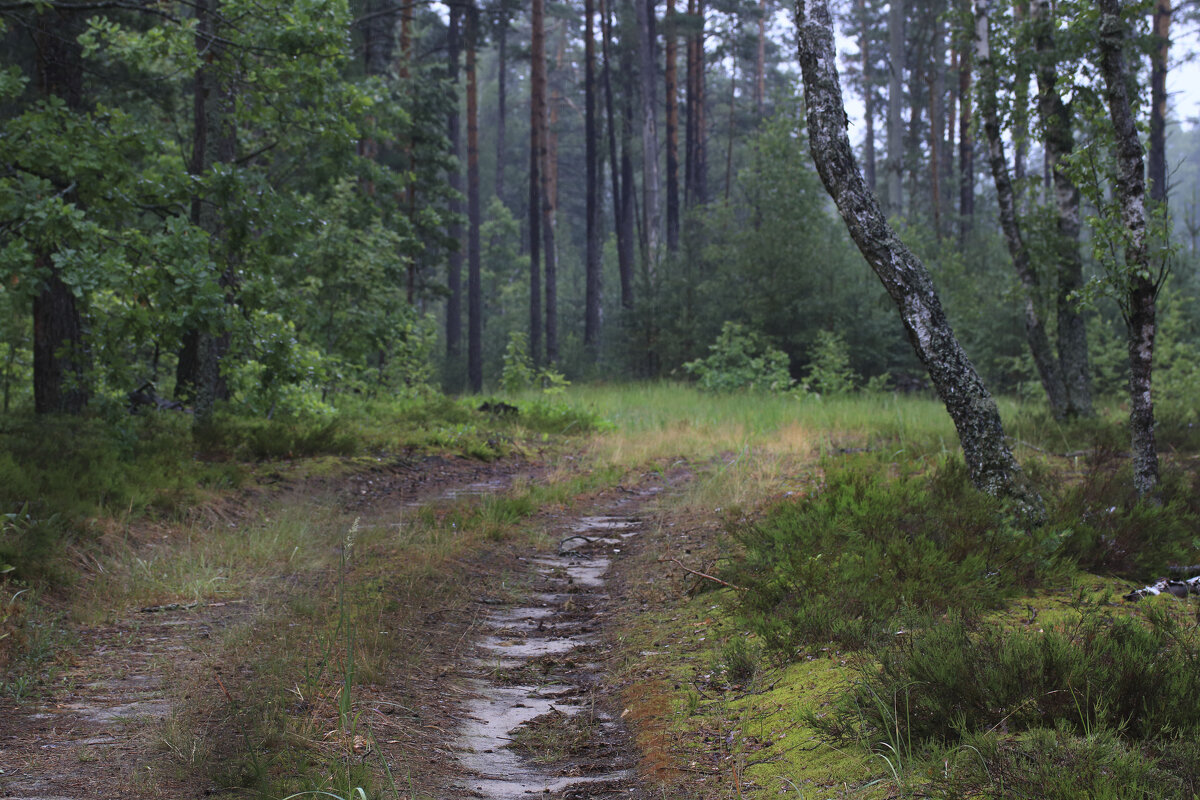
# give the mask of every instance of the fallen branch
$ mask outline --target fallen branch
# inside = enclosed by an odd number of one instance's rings
[[[710,575],[687,567],[678,560],[673,558],[660,558],[656,559],[659,563],[668,562],[674,563],[687,572],[702,578],[733,589],[742,592],[747,591],[746,588],[725,581]]]
[[[575,534],[562,539],[559,543],[558,547],[560,551],[565,543],[574,539],[581,539],[588,543],[594,543],[594,539],[579,534]]]

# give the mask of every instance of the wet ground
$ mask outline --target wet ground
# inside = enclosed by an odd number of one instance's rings
[[[428,681],[428,703],[420,730],[428,760],[428,792],[437,798],[639,798],[645,796],[636,776],[637,751],[623,721],[620,700],[608,677],[614,652],[608,627],[619,601],[609,596],[610,567],[627,553],[643,529],[639,514],[655,487],[603,495],[586,515],[553,517],[550,533],[559,546],[549,552],[516,554],[504,564],[480,566],[490,574],[504,570],[520,588],[499,599],[479,596],[473,622],[459,637],[437,676],[406,676],[408,693]],[[249,599],[236,602],[173,604],[128,610],[110,625],[77,630],[78,643],[65,681],[46,696],[21,702],[0,699],[0,797],[9,800],[76,800],[113,797],[202,797],[218,791],[204,779],[203,753],[190,753],[195,768],[167,776],[160,771],[165,746],[179,748],[174,763],[189,763],[188,730],[165,731],[190,691],[177,689],[181,676],[200,668],[221,676],[214,645],[231,626],[247,622],[265,610]],[[421,502],[454,503],[507,489],[514,475],[535,476],[537,467],[431,459],[421,464],[386,465],[349,476],[335,488],[347,508],[382,517]],[[397,705],[384,689],[364,692],[386,715]],[[414,728],[399,717],[392,717],[400,728]]]
[[[604,628],[613,606],[606,579],[613,559],[619,557],[642,528],[636,513],[652,489],[615,501],[603,514],[567,520],[558,525],[559,552],[527,559],[534,578],[526,596],[517,604],[490,607],[472,657],[461,674],[472,695],[462,705],[463,720],[458,729],[458,761],[470,776],[453,787],[468,796],[493,800],[523,800],[532,796],[552,798],[598,798],[639,797],[635,749],[605,682],[611,651]]]

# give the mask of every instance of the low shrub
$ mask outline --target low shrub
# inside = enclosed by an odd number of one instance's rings
[[[825,732],[837,738],[876,739],[893,731],[897,720],[893,708],[902,708],[901,724],[913,741],[951,745],[990,731],[1017,732],[1059,727],[1072,734],[1087,737],[1104,730],[1117,732],[1130,742],[1178,738],[1195,739],[1200,733],[1200,624],[1180,622],[1158,606],[1150,606],[1145,620],[1129,617],[1113,618],[1088,610],[1076,625],[1035,632],[975,624],[957,615],[935,620],[899,636],[879,652],[878,667],[865,668],[832,717],[820,722]]]
[[[1159,578],[1170,564],[1191,564],[1200,560],[1200,475],[1191,475],[1169,467],[1163,470],[1162,503],[1158,505],[1141,500],[1134,491],[1130,466],[1125,458],[1103,454],[1091,459],[1087,470],[1078,483],[1060,488],[1051,506],[1049,526],[1063,532],[1063,553],[1084,570],[1139,579]]]
[[[941,463],[931,475],[911,474],[890,479],[885,472],[890,467],[870,458],[856,458],[826,469],[825,486],[813,495],[778,503],[760,520],[735,525],[733,532],[744,547],[745,555],[730,571],[731,581],[746,587],[740,611],[744,623],[761,635],[771,649],[788,655],[801,645],[833,641],[856,647],[893,635],[900,611],[911,608],[937,614],[951,607],[974,611],[998,607],[1019,588],[1035,585],[1056,565],[1054,537],[1043,531],[1029,533],[1010,523],[1001,504],[972,488],[963,462],[953,459]]]

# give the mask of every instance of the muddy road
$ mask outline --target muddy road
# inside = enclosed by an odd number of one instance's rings
[[[538,512],[529,522],[544,527],[546,547],[523,545],[501,558],[474,561],[469,620],[434,627],[422,646],[440,653],[427,664],[435,674],[392,676],[357,693],[358,713],[367,722],[384,719],[401,732],[378,728],[378,749],[363,744],[373,758],[383,757],[400,780],[400,796],[443,798],[644,798],[652,791],[638,773],[640,754],[624,720],[619,687],[612,678],[618,653],[614,621],[622,600],[610,592],[612,573],[637,545],[648,507],[664,486],[651,476],[633,486],[609,488],[552,513]],[[73,626],[71,651],[61,654],[62,674],[52,687],[30,698],[0,700],[0,797],[10,800],[81,800],[85,798],[177,798],[262,796],[220,785],[212,761],[222,757],[221,749],[195,751],[197,739],[179,728],[198,718],[183,712],[196,695],[223,693],[236,676],[222,673],[220,641],[224,632],[272,613],[267,600],[241,598],[126,609],[106,625]],[[513,481],[539,480],[539,465],[433,461],[394,469],[375,469],[326,482],[348,510],[377,518],[436,504],[442,510],[508,490]],[[420,725],[395,716],[395,709],[411,709],[419,702]]]

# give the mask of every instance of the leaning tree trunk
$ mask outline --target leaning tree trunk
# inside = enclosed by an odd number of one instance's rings
[[[1027,342],[1054,417],[1062,420],[1067,414],[1067,394],[1056,359],[1036,304],[1038,292],[1038,278],[1030,263],[1029,253],[1021,232],[1014,193],[1002,139],[997,100],[998,78],[990,47],[990,0],[975,0],[977,83],[979,109],[988,146],[989,163],[996,188],[1001,225],[1014,267],[1023,289],[1024,319]]]
[[[1142,148],[1128,94],[1128,77],[1123,53],[1126,37],[1119,0],[1100,0],[1100,64],[1105,86],[1105,96],[1114,128],[1117,165],[1115,195],[1120,204],[1125,246],[1123,279],[1127,289],[1121,303],[1127,326],[1130,373],[1130,417],[1135,489],[1140,497],[1156,500],[1160,483],[1154,428],[1154,414],[1152,396],[1152,367],[1156,327],[1156,300],[1162,274],[1150,264],[1146,205],[1145,176]]]
[[[39,248],[35,258],[39,267],[47,276],[33,302],[33,387],[36,413],[82,413],[88,403],[87,373],[87,356],[82,318],[75,294],[53,261],[54,248],[48,245]],[[83,18],[77,11],[46,8],[37,15],[34,25],[34,37],[37,48],[37,88],[43,97],[60,99],[69,110],[76,111],[82,107],[83,70],[82,49],[77,40]],[[77,200],[73,183],[69,184],[65,180],[57,188],[66,202],[74,204]]]
[[[1038,79],[1038,108],[1044,132],[1045,161],[1053,180],[1056,214],[1056,238],[1052,251],[1055,257],[1057,280],[1057,324],[1059,359],[1066,396],[1065,416],[1091,416],[1093,412],[1086,326],[1077,295],[1084,285],[1080,237],[1081,230],[1080,191],[1064,170],[1064,162],[1072,153],[1074,146],[1071,115],[1057,88],[1058,69],[1053,55],[1056,51],[1053,19],[1048,0],[1039,0],[1034,9],[1035,48],[1039,56]]]
[[[929,272],[888,224],[876,197],[868,188],[858,168],[848,137],[847,120],[837,71],[832,21],[826,0],[796,0],[799,58],[804,83],[811,152],[822,182],[834,200],[851,236],[895,303],[913,347],[925,367],[955,425],[973,483],[987,494],[1014,501],[1022,511],[1037,519],[1044,513],[1041,498],[1030,488],[1006,443],[997,405],[955,337],[943,311]]]

